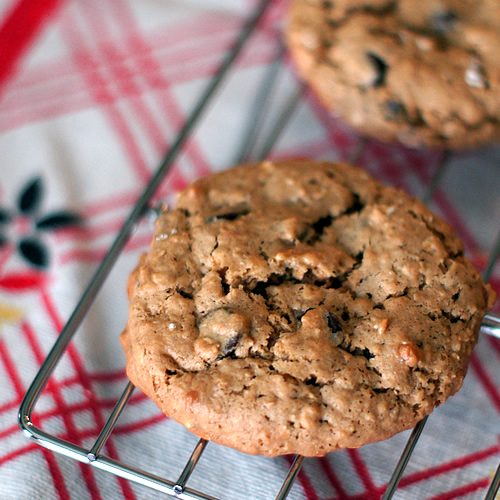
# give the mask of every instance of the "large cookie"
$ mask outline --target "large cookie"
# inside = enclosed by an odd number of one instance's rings
[[[386,141],[398,141],[410,146],[423,146],[455,148],[469,147],[500,139],[500,2],[493,0],[292,0],[286,38],[298,71],[329,109],[359,131]]]
[[[149,254],[143,255],[129,282],[130,318],[121,338],[126,353],[128,377],[167,414],[204,438],[251,453],[270,455],[294,453],[319,456],[336,449],[384,439],[415,424],[460,387],[483,316],[494,296],[464,255],[462,247],[448,225],[430,212],[423,204],[400,191],[380,184],[358,168],[326,162],[291,161],[242,166],[198,180],[180,195],[176,207],[160,216]]]

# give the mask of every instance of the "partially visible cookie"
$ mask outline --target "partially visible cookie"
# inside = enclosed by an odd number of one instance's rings
[[[133,383],[151,397],[165,413],[204,438],[253,454],[276,455],[296,453],[318,457],[336,449],[378,441],[414,425],[461,386],[482,319],[494,296],[464,255],[462,245],[448,226],[421,203],[400,191],[378,183],[358,168],[327,162],[290,161],[242,166],[198,180],[180,194],[176,207],[160,216],[149,253],[143,256],[129,282],[130,318],[121,338],[127,358],[127,373]]]
[[[311,86],[321,101],[335,114],[360,132],[387,141],[397,141],[413,147],[432,147],[461,148],[475,146],[500,139],[500,3],[496,0],[292,0],[286,32],[286,40],[299,73]]]

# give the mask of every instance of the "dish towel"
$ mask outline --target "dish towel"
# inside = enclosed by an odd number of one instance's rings
[[[0,0],[0,499],[158,499],[161,493],[48,450],[27,439],[17,425],[18,408],[28,387],[141,192],[174,140],[258,2],[247,0],[44,0]],[[268,156],[278,158],[297,156],[346,160],[359,149],[358,163],[381,180],[421,197],[444,153],[413,150],[362,139],[327,113],[308,89],[302,90],[280,40],[288,2],[277,0],[271,4],[193,130],[155,197],[171,203],[177,191],[198,177],[233,165],[246,143],[245,134],[257,107],[256,101],[271,67],[276,69],[265,122],[258,127],[257,151],[273,135],[274,121],[298,94],[296,109]],[[126,281],[151,236],[152,219],[146,216],[121,255],[34,408],[33,423],[42,429],[80,446],[91,447],[126,384],[124,357],[118,338],[127,318]],[[500,458],[500,341],[482,334],[462,389],[430,417],[394,498],[405,499],[483,499]],[[483,271],[498,233],[500,217],[500,147],[452,154],[432,199],[432,208],[450,222],[463,240],[469,257]],[[409,431],[386,441],[306,461],[288,497],[294,500],[379,499],[409,436]],[[121,462],[176,481],[198,439],[163,414],[136,389],[102,453]],[[253,457],[209,443],[187,486],[220,499],[261,500],[276,498],[292,458]],[[496,265],[489,283],[500,290],[500,268]]]

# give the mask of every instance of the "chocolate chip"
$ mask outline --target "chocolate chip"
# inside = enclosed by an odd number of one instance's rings
[[[223,346],[222,351],[223,356],[231,356],[235,351],[237,346],[242,337],[242,333],[238,333],[238,334],[228,340],[228,342]]]
[[[375,357],[375,355],[371,353],[371,352],[368,348],[364,348],[362,352],[362,354],[367,360],[371,359]]]
[[[431,27],[434,32],[439,35],[444,35],[455,27],[457,16],[454,12],[450,11],[442,11],[436,13],[431,17],[430,21]]]
[[[331,215],[327,215],[325,216],[320,218],[313,223],[312,227],[315,232],[319,235],[323,234],[325,229],[331,225],[333,221],[333,217]]]
[[[267,289],[269,285],[267,282],[262,282],[260,281],[250,288],[249,286],[249,292],[261,296],[266,300],[268,299],[268,294]]]
[[[355,260],[356,260],[356,264],[359,265],[362,263],[364,255],[364,252],[362,251],[360,252],[354,256]]]
[[[201,318],[198,326],[200,337],[212,345],[217,345],[220,353],[217,359],[221,359],[227,357],[233,357],[237,348],[239,348],[243,340],[248,334],[250,330],[250,319],[246,316],[236,311],[222,307],[208,313],[205,317]]]
[[[224,294],[224,295],[228,295],[231,289],[231,288],[227,281],[226,274],[228,269],[229,268],[225,267],[218,271],[218,272],[220,276],[222,289]]]
[[[307,228],[298,236],[298,241],[305,242],[310,245],[314,245],[321,237],[324,233],[325,229],[331,225],[333,221],[333,217],[330,215],[320,217],[309,225],[311,226]]]
[[[304,242],[309,239],[310,235],[310,229],[306,227],[298,234],[297,239],[300,243]]]
[[[317,282],[318,285],[323,287],[327,289],[340,289],[343,285],[343,281],[344,280],[339,277],[331,276],[324,280],[324,285],[319,282]]]
[[[371,81],[371,86],[375,88],[379,87],[385,84],[386,79],[387,71],[389,67],[385,60],[378,55],[372,52],[368,52],[367,56],[373,67],[375,71],[375,76],[372,82]]]
[[[311,308],[310,308],[306,310],[298,309],[293,309],[293,312],[297,320],[300,321],[302,318]]]
[[[337,333],[341,331],[342,331],[342,326],[338,318],[333,313],[329,312],[327,314],[327,319],[328,325],[332,333]]]
[[[362,356],[369,360],[375,357],[368,348],[360,349],[362,348],[356,347],[350,352],[355,356]]]
[[[360,212],[364,209],[365,205],[361,200],[359,195],[357,193],[353,193],[353,201],[352,203],[344,212],[345,215],[349,215]]]
[[[315,375],[311,375],[308,379],[305,380],[306,385],[317,386],[319,387],[319,385],[317,381],[317,377]]]
[[[218,220],[225,220],[232,221],[240,217],[248,214],[250,210],[244,209],[240,210],[223,213],[217,214],[207,217],[206,221],[209,222],[214,222]]]
[[[398,120],[405,117],[407,115],[407,111],[405,107],[401,102],[391,99],[385,102],[385,116],[387,120]]]
[[[316,277],[311,269],[308,269],[304,274],[302,278],[302,282],[304,283],[311,284],[315,284],[317,280]]]
[[[191,300],[193,299],[193,297],[192,293],[189,292],[182,289],[178,289],[177,291],[183,298]]]
[[[278,331],[273,330],[273,331],[267,340],[267,347],[268,351],[270,351],[279,339],[280,335]],[[271,365],[270,369],[273,370],[275,369]]]

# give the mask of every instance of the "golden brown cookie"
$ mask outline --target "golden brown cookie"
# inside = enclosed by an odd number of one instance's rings
[[[121,338],[126,353],[128,377],[167,414],[201,437],[253,454],[276,455],[294,453],[318,457],[335,449],[357,446],[386,438],[412,426],[460,388],[484,313],[493,300],[493,293],[484,285],[449,226],[418,201],[393,188],[385,187],[355,167],[325,162],[291,161],[242,166],[198,180],[180,194],[176,207],[160,216],[150,250],[129,279],[130,318]]]
[[[496,0],[292,0],[286,35],[287,43],[299,73],[311,86],[321,101],[334,113],[357,130],[385,141],[397,141],[410,146],[462,148],[498,140],[500,135],[500,3]]]

